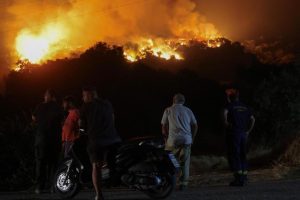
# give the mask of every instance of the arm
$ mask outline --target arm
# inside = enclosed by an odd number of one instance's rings
[[[198,129],[198,124],[195,116],[191,110],[190,112],[191,119],[190,123],[192,136],[192,141],[193,143],[196,135],[197,135]]]
[[[69,113],[71,122],[72,122],[71,125],[71,130],[74,135],[74,138],[77,138],[79,135],[79,126],[80,114],[79,110],[74,110],[74,111]]]
[[[32,115],[32,122],[35,123],[36,121],[36,116]]]
[[[252,115],[250,119],[250,126],[247,132],[247,135],[249,135],[252,130],[253,130],[255,122],[255,119],[253,115]]]
[[[79,129],[86,129],[87,123],[86,114],[86,110],[85,105],[82,105],[82,106],[79,111],[79,115],[78,124]]]
[[[224,117],[223,115],[224,119],[224,124],[226,128],[230,127],[231,125],[228,120],[228,114],[229,112],[226,108],[224,111]]]
[[[167,114],[167,110],[165,110],[161,121],[162,129],[162,134],[165,141],[166,142],[168,138],[169,130],[168,118]]]
[[[198,131],[198,127],[197,123],[191,125],[192,137],[193,142],[195,138],[195,136],[196,136]]]
[[[166,141],[168,137],[168,130],[169,132],[168,128],[169,130],[168,124],[162,124],[162,134],[165,140]]]
[[[32,119],[32,124],[38,123],[37,122],[37,113],[38,115],[40,105],[38,105],[34,110],[32,113],[32,117],[31,115]]]

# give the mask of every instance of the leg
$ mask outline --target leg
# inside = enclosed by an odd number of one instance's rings
[[[182,187],[183,186],[187,186],[188,184],[189,176],[190,160],[191,147],[190,145],[186,145],[181,149],[180,156],[182,163],[182,175],[180,179]]]
[[[101,171],[103,163],[102,161],[97,161],[99,162],[93,162],[92,165],[93,169],[92,174],[92,179],[96,194],[96,200],[103,200],[102,192],[101,187]]]
[[[232,148],[233,152],[232,150],[233,155],[232,153],[233,163],[233,171],[236,173],[240,173],[238,172],[242,171],[241,160],[241,156],[240,158],[241,152],[241,139],[240,134],[234,134],[232,142]]]
[[[44,189],[46,180],[46,164],[45,159],[37,159],[36,162],[36,177],[37,185],[37,189],[40,190]]]
[[[182,162],[181,164],[180,155],[181,150],[180,148],[176,148],[173,146],[166,146],[165,149],[166,151],[170,151],[172,152],[179,163],[180,165],[180,170],[177,176],[177,182],[178,180],[180,185],[181,184],[181,180],[180,178],[182,177],[183,171]]]
[[[90,143],[87,148],[89,156],[92,166],[92,180],[93,184],[96,194],[95,200],[102,200],[104,199],[102,193],[101,187],[102,175],[102,167],[104,163],[104,158],[105,150],[102,148],[96,147],[98,146],[94,143]]]
[[[48,165],[48,183],[50,187],[51,191],[52,189],[52,185],[56,171],[57,170],[59,154],[59,150],[57,149],[52,149],[51,152],[52,152],[50,156],[49,154]]]
[[[242,172],[241,154],[241,147],[242,139],[241,134],[235,133],[233,136],[233,142],[232,140],[233,148],[233,165],[234,179],[235,180],[230,183],[230,186],[243,186],[243,181],[242,177],[243,171]]]
[[[242,135],[241,138],[242,136],[241,140],[240,155],[241,165],[241,169],[243,172],[248,170],[247,167],[248,169],[247,162],[247,139],[246,135]]]
[[[64,156],[65,159],[67,157],[73,143],[72,141],[65,141],[64,144],[63,152]]]
[[[36,177],[37,185],[35,193],[40,193],[40,190],[44,189],[46,180],[46,168],[47,168],[46,164],[46,160],[41,153],[41,149],[38,145],[35,149],[36,165]]]
[[[227,153],[227,157],[228,163],[230,170],[234,172],[234,159],[233,155],[234,149],[233,151],[234,147],[233,142],[234,137],[233,139],[233,134],[231,133],[227,133],[226,136],[226,141]]]
[[[246,184],[248,180],[247,174],[248,174],[247,154],[247,136],[244,134],[243,133],[241,140],[241,152],[240,156],[241,162],[241,167],[243,174],[243,180]]]

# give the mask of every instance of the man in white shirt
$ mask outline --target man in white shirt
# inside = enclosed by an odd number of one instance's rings
[[[198,127],[196,119],[192,111],[188,107],[184,106],[185,98],[182,94],[179,93],[173,96],[173,105],[165,110],[161,121],[162,127],[162,132],[166,140],[166,150],[172,151],[180,163],[181,167],[181,174],[179,180],[180,181],[179,186],[181,190],[187,187],[188,183],[189,173],[190,160],[191,146],[198,130]]]

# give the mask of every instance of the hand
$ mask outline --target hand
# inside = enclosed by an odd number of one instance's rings
[[[250,134],[250,131],[246,131],[246,137],[248,138]]]
[[[227,128],[231,128],[232,126],[232,124],[227,122],[225,124],[226,129]]]

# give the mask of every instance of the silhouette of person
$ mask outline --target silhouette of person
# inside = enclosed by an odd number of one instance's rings
[[[35,191],[38,195],[42,189],[51,186],[53,177],[57,163],[61,147],[61,131],[62,111],[61,107],[56,103],[56,99],[54,90],[48,89],[44,95],[44,102],[43,102],[37,106],[32,115],[32,120],[36,125],[37,129],[35,137],[35,148],[36,170],[36,177],[37,185]]]

